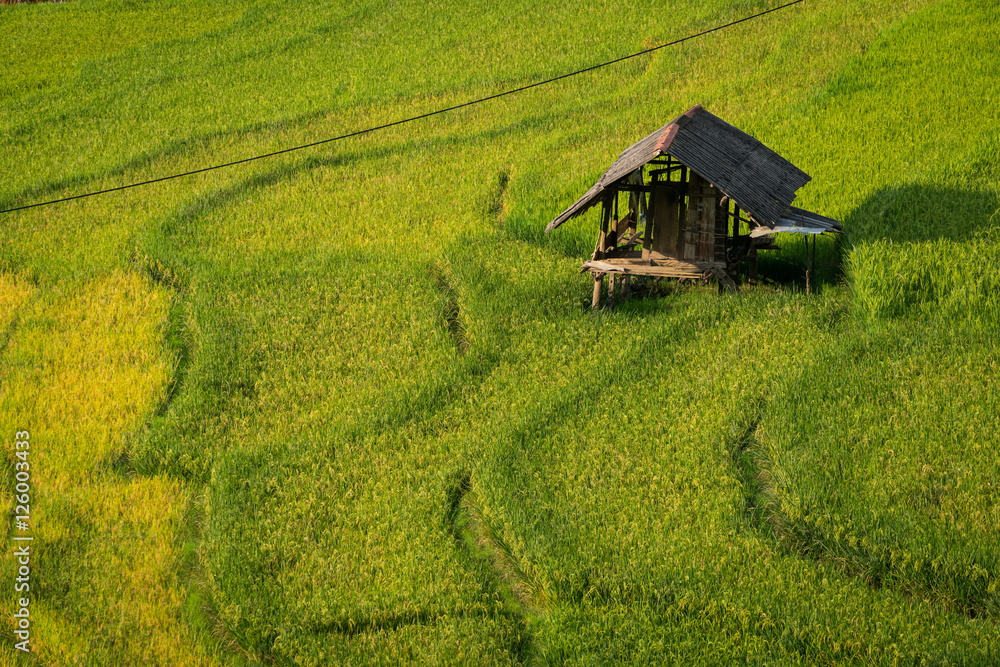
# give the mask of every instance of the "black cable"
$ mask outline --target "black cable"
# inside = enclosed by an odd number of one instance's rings
[[[285,149],[221,164],[92,192],[1,210],[0,214],[8,213],[109,193],[174,179],[263,159],[369,133],[437,115],[500,98],[608,66],[633,58],[644,55],[749,21],[803,2],[805,0],[794,0],[783,5],[651,48],[582,69],[492,95],[412,117]]]

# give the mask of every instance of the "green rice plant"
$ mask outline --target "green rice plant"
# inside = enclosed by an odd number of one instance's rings
[[[942,322],[962,323],[993,329],[1000,323],[998,296],[1000,292],[1000,241],[998,227],[969,241],[940,240],[915,244],[894,244],[890,241],[880,240],[858,246],[851,255],[850,264],[859,312],[873,322],[893,317],[916,316]]]
[[[997,413],[996,304],[996,8],[962,0],[871,3],[816,0],[654,55],[415,124],[237,167],[3,217],[0,231],[0,427],[44,415],[50,479],[38,525],[48,556],[40,565],[39,644],[45,663],[504,664],[855,664],[994,664],[1000,652],[996,621],[997,469],[990,429]],[[731,1],[582,5],[203,3],[93,2],[6,9],[0,21],[13,62],[0,90],[3,206],[68,195],[259,154],[438,109],[652,46],[764,8],[765,4]],[[619,151],[697,102],[754,134],[815,177],[796,203],[845,220],[845,240],[820,246],[821,290],[801,292],[802,244],[793,239],[761,267],[772,279],[732,299],[701,288],[659,284],[612,312],[589,310],[590,277],[576,272],[594,244],[592,214],[545,236],[543,226],[590,185]],[[42,387],[67,399],[57,406],[43,401]],[[13,648],[0,642],[0,665],[13,662]]]

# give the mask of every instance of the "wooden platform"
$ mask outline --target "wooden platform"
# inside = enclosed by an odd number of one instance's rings
[[[594,259],[586,261],[582,266],[581,270],[586,271],[627,275],[690,278],[715,277],[717,272],[724,272],[726,267],[724,262],[692,262],[668,258],[645,260],[641,258],[616,258]]]
[[[724,262],[696,261],[698,262],[683,261],[658,255],[657,259],[643,259],[639,257],[617,257],[587,260],[582,266],[581,272],[590,271],[594,278],[594,291],[592,305],[595,309],[600,305],[603,279],[606,273],[610,276],[609,289],[609,303],[613,308],[616,277],[620,276],[624,289],[623,298],[627,299],[630,292],[629,276],[638,276],[701,279],[715,278],[721,289],[730,293],[738,294],[739,290],[728,273]]]

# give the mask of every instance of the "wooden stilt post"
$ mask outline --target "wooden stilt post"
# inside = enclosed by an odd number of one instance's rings
[[[617,275],[613,273],[608,273],[608,284],[606,304],[609,310],[613,310],[615,306],[615,295],[617,279]]]
[[[598,259],[603,259],[608,248],[608,235],[610,230],[609,226],[612,210],[612,204],[610,199],[605,198],[603,208],[601,231],[599,254],[597,256]]]
[[[811,262],[814,275],[814,283],[816,280],[816,243],[818,235],[814,234],[813,239],[812,262]]]
[[[656,188],[658,181],[658,174],[654,173],[651,177],[650,186],[650,193],[648,203],[645,210],[646,218],[643,245],[642,258],[652,264],[651,252],[655,220],[656,192]]]
[[[738,252],[737,245],[737,238],[740,232],[740,206],[734,202],[734,209],[732,215],[732,239],[730,251],[735,258]],[[727,267],[729,276],[735,285],[739,278],[739,261],[735,261],[730,264],[730,258],[727,256]]]
[[[631,296],[631,279],[629,275],[624,275],[622,278],[622,300],[625,301],[629,300]]]
[[[805,244],[806,248],[806,295],[810,294],[811,290],[812,259],[810,254],[809,243],[809,238],[807,235]]]
[[[680,259],[690,259],[687,250],[687,245],[689,240],[687,214],[689,188],[688,167],[682,166],[680,170],[680,182],[682,186],[678,214],[678,223],[676,257]]]
[[[594,254],[594,259],[603,259],[606,255],[610,219],[612,211],[612,203],[610,199],[606,197],[603,203],[602,222],[597,244]],[[592,301],[592,308],[596,309],[600,307],[602,285],[604,274],[597,271],[592,271],[594,282]]]

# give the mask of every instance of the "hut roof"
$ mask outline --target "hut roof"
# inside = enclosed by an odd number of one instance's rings
[[[797,225],[788,225],[789,207],[798,189],[809,181],[811,177],[752,137],[710,113],[700,105],[696,105],[670,123],[655,131],[625,150],[597,182],[585,194],[550,223],[546,228],[548,232],[602,200],[608,187],[660,156],[668,154],[713,184],[734,201],[757,222],[775,231],[802,231],[811,227],[815,213],[808,216],[796,215]],[[796,229],[777,229],[790,226]]]

